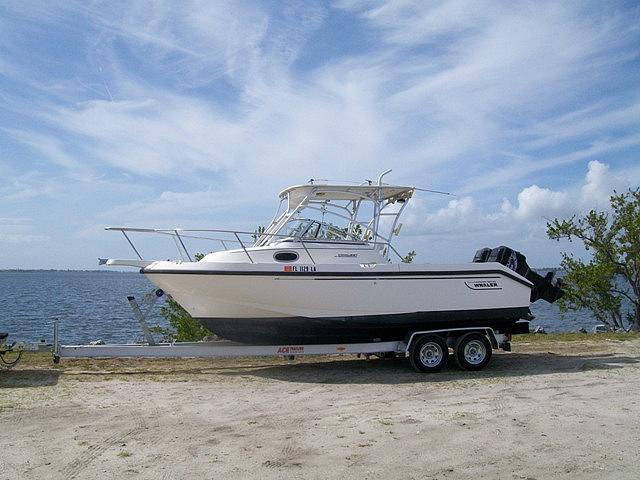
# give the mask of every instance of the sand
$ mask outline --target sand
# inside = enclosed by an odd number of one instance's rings
[[[0,372],[0,478],[43,479],[131,478],[152,479],[204,478],[245,479],[281,478],[530,479],[640,479],[640,340],[516,345],[513,353],[497,353],[485,371],[473,373],[450,367],[438,374],[426,375],[413,372],[405,360],[366,360],[353,357],[315,357],[288,361],[279,359],[157,360],[66,360],[56,369],[44,359],[27,360],[14,370]]]

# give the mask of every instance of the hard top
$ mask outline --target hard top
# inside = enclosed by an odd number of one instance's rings
[[[376,201],[389,200],[393,201],[410,199],[413,194],[415,187],[407,186],[385,185],[380,186],[376,185],[352,185],[330,184],[306,184],[291,186],[280,192],[279,197],[284,200],[288,196],[290,205],[298,205],[306,199],[315,201],[330,200],[363,200],[361,199]]]

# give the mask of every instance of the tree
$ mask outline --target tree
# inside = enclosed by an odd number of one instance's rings
[[[409,252],[402,258],[402,262],[405,263],[412,263],[416,255],[416,252],[413,250]]]
[[[251,235],[255,243],[265,232],[265,227],[263,226],[259,226],[253,231],[255,232]]]
[[[560,300],[561,308],[590,310],[598,320],[616,329],[640,330],[640,187],[621,194],[614,193],[610,198],[611,213],[592,210],[583,217],[573,216],[566,220],[555,219],[547,224],[547,233],[550,239],[558,240],[565,238],[571,241],[575,238],[583,242],[585,249],[591,252],[591,259],[587,262],[566,253],[562,254],[562,267],[566,272],[563,282],[564,295]],[[629,302],[631,311],[622,312],[625,300]]]

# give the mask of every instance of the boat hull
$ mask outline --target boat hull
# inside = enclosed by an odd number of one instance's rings
[[[242,266],[214,266],[198,265],[201,270],[159,264],[142,270],[153,283],[167,292],[195,318],[215,334],[233,341],[255,344],[312,344],[380,341],[401,339],[410,331],[444,328],[458,328],[477,325],[493,327],[505,332],[518,328],[514,325],[519,319],[527,316],[531,289],[530,282],[500,265],[445,266],[427,269],[414,266],[383,265],[373,268],[356,265],[340,267],[329,265],[294,271],[274,271],[272,267]]]
[[[403,314],[350,317],[331,317],[321,318],[299,317],[267,318],[196,318],[199,322],[209,330],[226,339],[242,343],[267,345],[274,344],[312,344],[392,341],[404,338],[412,332],[423,330],[481,327],[491,327],[503,333],[522,333],[528,330],[528,322],[518,322],[521,318],[526,317],[529,312],[527,307],[516,308],[441,312],[420,312]]]

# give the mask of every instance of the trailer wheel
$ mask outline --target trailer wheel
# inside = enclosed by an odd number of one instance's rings
[[[410,352],[410,362],[412,366],[416,371],[428,373],[434,373],[440,371],[447,363],[449,353],[446,341],[441,337],[437,335],[428,334],[420,337],[413,343]]]
[[[490,343],[486,336],[480,333],[472,332],[463,335],[457,339],[454,348],[456,361],[461,368],[466,370],[475,371],[480,370],[486,366],[490,360],[492,355],[492,348]]]

